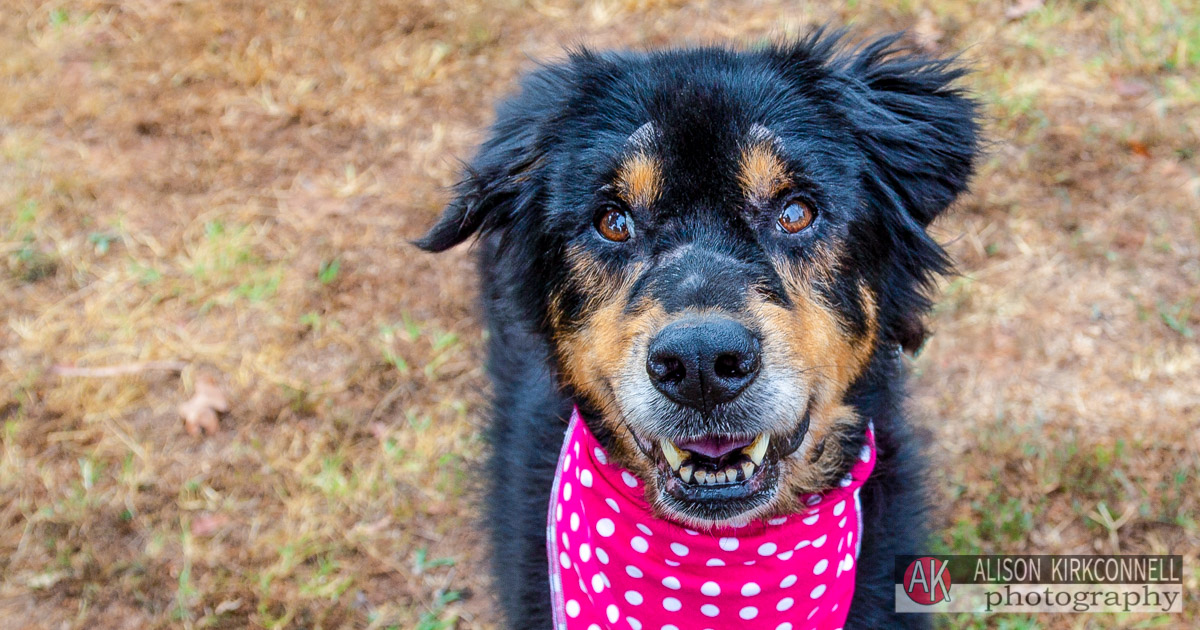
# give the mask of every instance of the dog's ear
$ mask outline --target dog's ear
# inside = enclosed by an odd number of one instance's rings
[[[834,75],[849,88],[841,102],[842,110],[850,122],[867,157],[880,192],[892,196],[897,208],[924,228],[940,215],[967,186],[980,150],[978,105],[956,83],[967,71],[953,59],[933,59],[897,49],[898,36],[893,35],[871,42],[847,57]]]
[[[477,232],[482,234],[508,225],[537,202],[544,189],[544,160],[547,138],[552,136],[550,128],[564,91],[564,76],[560,69],[550,67],[533,74],[524,81],[521,92],[498,107],[489,138],[482,144],[473,160],[464,167],[464,175],[454,189],[454,197],[433,227],[413,244],[427,251],[440,252],[459,244]]]

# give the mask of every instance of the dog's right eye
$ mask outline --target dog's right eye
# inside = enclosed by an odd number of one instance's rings
[[[633,223],[627,213],[620,209],[612,207],[607,207],[600,212],[596,221],[596,229],[605,239],[616,242],[624,242],[633,236]]]

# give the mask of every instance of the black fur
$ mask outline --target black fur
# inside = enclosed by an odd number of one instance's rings
[[[953,84],[964,72],[950,62],[901,53],[893,36],[851,50],[843,46],[841,35],[818,32],[808,38],[764,50],[741,52],[712,48],[645,53],[575,53],[562,63],[543,67],[526,78],[520,93],[498,107],[497,120],[439,222],[416,244],[430,251],[441,251],[479,234],[483,308],[489,328],[488,369],[493,385],[486,518],[491,531],[494,583],[510,628],[549,628],[550,620],[545,541],[546,513],[555,462],[573,401],[589,407],[561,377],[548,316],[550,294],[564,285],[564,248],[591,230],[597,177],[611,166],[622,142],[647,119],[664,120],[664,128],[699,130],[676,139],[680,155],[720,162],[703,138],[732,134],[757,121],[782,130],[820,202],[840,213],[827,229],[847,244],[840,264],[848,274],[820,291],[839,308],[852,334],[863,335],[868,323],[854,283],[866,282],[878,295],[878,345],[864,372],[851,387],[846,402],[876,423],[879,463],[862,492],[865,532],[848,628],[922,627],[925,616],[893,614],[892,556],[918,552],[925,539],[921,450],[903,416],[903,370],[896,346],[914,349],[923,339],[930,281],[950,267],[946,255],[925,229],[966,188],[977,149],[977,106]],[[714,188],[682,206],[718,206],[726,199]],[[587,307],[586,297],[568,294],[562,305],[569,315]],[[623,255],[615,250],[598,255],[603,264],[620,265]],[[695,234],[662,233],[661,239],[694,238]],[[700,191],[704,182],[673,182]],[[666,176],[690,171],[685,163]],[[803,249],[788,253],[803,260]],[[839,446],[856,453],[853,443]]]

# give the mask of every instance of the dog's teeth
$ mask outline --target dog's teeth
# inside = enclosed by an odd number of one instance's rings
[[[665,458],[673,470],[678,470],[685,456],[669,439],[661,438],[659,444]]]
[[[738,474],[736,468],[730,468],[725,471],[727,481],[734,482],[738,480]]]
[[[721,471],[716,473],[716,483],[725,483],[727,479],[727,475],[725,471]]]
[[[744,476],[744,479],[748,480],[753,474],[755,470],[755,464],[748,462],[743,462],[741,465],[741,469]]]
[[[759,435],[751,445],[745,448],[742,452],[748,455],[755,465],[761,465],[769,444],[769,438],[765,433]]]
[[[678,471],[680,478],[686,483],[691,482],[692,474],[693,470],[691,466],[682,466]]]

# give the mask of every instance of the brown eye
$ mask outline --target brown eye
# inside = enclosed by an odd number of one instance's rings
[[[788,234],[794,234],[806,228],[811,224],[815,217],[815,213],[809,205],[799,201],[789,201],[782,211],[778,219],[778,225],[779,229]]]
[[[612,207],[601,213],[596,222],[596,228],[601,235],[608,240],[616,242],[622,242],[628,240],[632,235],[633,227],[632,222],[624,211]]]

